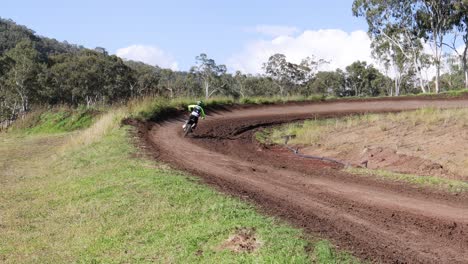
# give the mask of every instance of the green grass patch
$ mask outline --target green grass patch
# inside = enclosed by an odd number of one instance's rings
[[[468,95],[468,89],[462,89],[458,90],[452,90],[440,93],[443,95],[447,95],[451,97],[455,97],[466,96]]]
[[[262,144],[267,144],[271,143],[271,135],[272,129],[266,128],[265,128],[256,132],[255,135],[256,140]]]
[[[315,244],[315,245],[313,253],[313,263],[317,263],[340,264],[345,264],[359,263],[354,259],[349,257],[349,255],[345,254],[341,254],[336,252],[328,241],[324,240],[322,240],[316,243]]]
[[[374,170],[363,168],[349,168],[345,171],[357,175],[373,176],[388,180],[401,181],[417,185],[445,190],[456,193],[464,192],[468,191],[468,182],[456,180],[447,179],[438,177],[430,176],[422,176],[410,174],[405,174],[392,172],[384,170]]]
[[[109,131],[90,143],[69,146],[67,141],[76,134],[36,135],[0,134],[0,183],[2,187],[0,194],[0,262],[5,263],[254,263],[344,263],[356,262],[349,254],[336,252],[330,244],[325,242],[311,243],[302,232],[275,219],[258,214],[254,207],[237,199],[225,196],[199,183],[198,179],[149,160],[135,157],[137,150],[129,141],[128,128],[115,126]],[[253,253],[236,253],[220,247],[239,228],[247,228],[254,231],[259,247]],[[65,151],[57,152],[64,146],[68,146]]]
[[[47,110],[40,109],[32,112],[25,116],[25,118],[17,120],[10,129],[10,131],[17,132],[23,132],[29,134],[37,134],[41,133],[45,134],[69,132],[82,129],[87,128],[95,121],[96,117],[99,113],[99,111],[95,109],[83,108],[78,108],[74,109],[65,107],[60,107]]]

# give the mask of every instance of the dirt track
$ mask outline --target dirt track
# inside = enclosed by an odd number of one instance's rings
[[[223,191],[254,202],[267,213],[278,216],[310,232],[332,240],[335,244],[354,253],[357,257],[383,263],[468,263],[468,194],[454,195],[412,187],[399,183],[384,182],[350,175],[342,171],[338,165],[300,158],[280,149],[265,149],[258,146],[252,136],[255,129],[262,126],[309,118],[334,116],[356,113],[394,111],[414,109],[425,106],[448,107],[468,107],[468,99],[446,100],[415,99],[411,100],[389,100],[296,104],[235,109],[235,111],[220,111],[209,116],[206,121],[202,121],[193,138],[183,138],[181,132],[181,118],[150,125],[148,133],[142,131],[148,146],[159,159],[199,176],[207,183],[215,186]]]

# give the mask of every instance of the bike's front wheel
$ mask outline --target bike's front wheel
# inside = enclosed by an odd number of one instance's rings
[[[185,128],[184,129],[184,137],[185,137],[190,133],[192,132],[192,126],[188,124],[187,124]]]

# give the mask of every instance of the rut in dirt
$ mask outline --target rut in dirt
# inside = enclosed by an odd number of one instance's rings
[[[184,139],[181,130],[182,120],[175,119],[151,125],[150,131],[140,130],[158,159],[199,176],[208,184],[213,185],[222,191],[255,202],[263,212],[280,217],[313,234],[332,240],[339,248],[348,250],[362,259],[385,263],[468,263],[468,194],[452,194],[366,178],[353,176],[342,171],[339,165],[320,161],[303,159],[285,151],[261,148],[254,142],[253,131],[259,127],[312,118],[320,118],[370,112],[383,112],[409,110],[427,106],[447,108],[456,107],[468,107],[468,99],[409,99],[403,100],[381,100],[277,105],[248,108],[239,108],[210,115],[205,122],[201,122],[193,137]]]

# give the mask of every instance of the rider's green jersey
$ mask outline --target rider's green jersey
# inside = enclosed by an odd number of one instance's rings
[[[191,115],[198,116],[196,117],[202,116],[200,117],[205,118],[205,114],[204,110],[201,106],[197,105],[189,105],[188,108],[189,111],[191,111]]]

